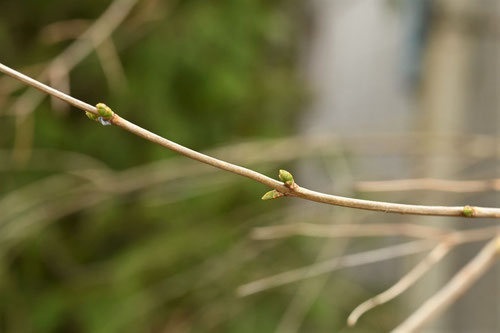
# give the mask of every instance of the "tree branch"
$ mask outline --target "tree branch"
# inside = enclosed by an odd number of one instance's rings
[[[418,240],[366,251],[342,256],[323,261],[307,266],[294,269],[280,273],[247,283],[238,287],[237,292],[238,296],[244,297],[287,284],[319,276],[339,269],[364,265],[419,253],[424,252],[430,249],[434,246],[435,242],[431,240]]]
[[[427,251],[435,247],[436,243],[436,239],[421,239],[419,240],[353,254],[346,255],[342,257],[335,258],[320,262],[307,266],[290,270],[247,283],[240,286],[237,290],[238,296],[246,296],[269,289],[334,271],[342,268],[358,266],[391,259]],[[441,235],[439,243],[446,242],[451,246],[488,239],[500,232],[500,227],[485,227],[483,228],[461,231],[452,230],[446,234]]]
[[[456,300],[460,297],[471,287],[473,283],[486,273],[497,260],[500,253],[500,236],[498,236],[486,244],[476,257],[475,257],[464,267],[440,290],[429,299],[415,312],[401,324],[391,332],[396,333],[408,333],[417,331],[436,316],[445,310]]]
[[[388,302],[401,294],[420,279],[423,275],[446,255],[452,248],[454,244],[445,240],[439,244],[421,261],[406,274],[395,284],[388,289],[360,304],[352,311],[347,320],[348,326],[354,326],[362,315],[375,307]]]
[[[101,45],[125,19],[138,0],[114,0],[100,17],[60,54],[54,58],[37,78],[42,81],[50,77],[51,73],[55,71],[69,71],[83,59],[97,46]],[[38,105],[42,99],[41,95],[27,92],[20,96],[17,103],[12,108],[14,114],[18,116],[25,116],[32,112]],[[52,95],[67,102],[64,98]],[[43,92],[47,92],[40,89]]]
[[[291,237],[295,235],[326,238],[359,237],[402,236],[429,239],[442,240],[443,236],[449,234],[452,230],[438,227],[405,223],[401,224],[394,223],[374,224],[336,224],[332,225],[324,224],[301,223],[287,224],[253,228],[252,238],[260,240],[264,240]]]
[[[185,147],[162,137],[138,126],[120,117],[115,113],[111,113],[106,120],[115,125],[145,139],[190,158],[201,162],[251,179],[270,187],[287,196],[297,197],[322,203],[353,208],[393,213],[419,215],[451,216],[493,218],[500,218],[500,208],[492,208],[465,206],[431,206],[390,203],[349,198],[321,193],[303,188],[294,183],[290,186],[259,173],[249,169],[208,156]],[[97,116],[100,114],[95,107],[63,93],[12,69],[0,63],[0,71],[14,78],[40,90],[45,93],[65,101],[78,108]]]
[[[449,180],[429,178],[418,178],[414,179],[406,179],[379,181],[367,181],[357,182],[355,185],[355,190],[363,192],[381,192],[404,191],[411,191],[424,190],[448,192],[463,193],[494,191],[500,191],[500,179],[478,180]]]

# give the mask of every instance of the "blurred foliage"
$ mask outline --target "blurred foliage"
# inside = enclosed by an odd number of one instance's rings
[[[0,187],[2,213],[0,247],[0,332],[272,332],[294,289],[286,288],[239,300],[234,293],[236,287],[255,278],[309,262],[311,256],[303,252],[299,240],[280,241],[280,251],[273,252],[274,243],[251,242],[247,235],[251,227],[275,220],[286,203],[263,204],[259,199],[266,189],[236,176],[207,173],[207,167],[200,167],[199,175],[184,176],[197,162],[185,161],[163,171],[179,173],[173,180],[119,190],[121,182],[148,180],[149,170],[110,186],[105,182],[124,170],[158,161],[173,161],[171,152],[115,128],[98,126],[76,110],[55,112],[48,98],[34,113],[33,151],[28,162],[18,165],[10,158],[16,132],[15,118],[3,114],[25,89],[20,88],[1,104],[0,143],[3,164]],[[288,135],[293,132],[296,115],[303,107],[306,94],[297,70],[300,38],[308,25],[302,2],[293,0],[159,1],[140,1],[128,20],[112,35],[127,75],[123,88],[109,85],[98,57],[93,52],[71,72],[71,94],[91,104],[105,102],[127,119],[194,149],[203,149],[242,140]],[[111,2],[107,1],[0,1],[0,44],[3,62],[18,69],[48,62],[72,41],[47,45],[40,37],[41,30],[51,23],[73,19],[95,20]],[[306,323],[307,331],[330,331],[332,327],[343,327],[348,308],[329,311],[330,297],[321,298],[312,311],[313,321]],[[349,305],[367,296],[346,279],[345,285],[329,286],[324,293],[333,297],[351,289],[358,294]],[[39,158],[40,154],[47,157],[48,165]]]

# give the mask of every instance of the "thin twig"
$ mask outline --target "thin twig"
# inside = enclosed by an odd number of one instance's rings
[[[357,182],[355,185],[355,190],[363,192],[381,192],[425,190],[446,192],[465,193],[477,192],[496,191],[500,191],[500,179],[474,180],[449,180],[429,178],[418,178],[414,179],[406,179],[379,181],[367,181]]]
[[[404,223],[404,224],[391,223],[379,224],[340,224],[330,225],[306,223],[297,223],[293,224],[288,224],[254,228],[251,236],[255,239],[262,240],[284,238],[296,235],[327,238],[360,237],[389,236],[405,236],[417,238],[432,239],[442,239],[443,235],[449,233],[450,229],[421,225]]]
[[[300,283],[285,310],[278,325],[276,326],[275,333],[295,333],[299,331],[302,324],[314,303],[322,294],[331,276],[325,274],[321,277],[314,278],[314,281],[309,280],[305,280]],[[353,183],[354,176],[344,146],[339,143],[337,158],[330,158],[322,154],[321,160],[325,165],[327,171],[326,176],[331,181],[340,175],[347,184],[343,186],[339,184],[340,189],[346,186],[345,190],[349,192],[347,183]],[[316,263],[329,259],[334,255],[339,256],[343,255],[351,239],[347,238],[340,240],[332,240],[324,242],[314,261]],[[340,213],[336,214],[336,218],[346,224],[351,224],[354,219],[353,210],[344,210]],[[290,212],[290,217],[297,218],[296,212]]]
[[[440,290],[429,299],[416,311],[401,324],[391,332],[396,333],[406,333],[415,332],[421,328],[434,318],[445,310],[455,301],[465,293],[473,284],[477,280],[487,272],[498,259],[500,252],[500,236],[498,236],[485,245],[481,251],[464,267]]]
[[[418,253],[424,252],[431,249],[435,246],[436,240],[420,240],[363,252],[347,255],[343,257],[335,258],[307,266],[283,272],[254,281],[241,286],[237,289],[237,293],[241,296],[246,296],[290,283],[313,277],[346,267],[352,267],[391,259]],[[500,232],[500,227],[487,227],[477,229],[462,231],[453,231],[442,236],[442,240],[450,241],[457,245],[487,239]]]
[[[83,19],[68,19],[70,20],[65,20],[51,23],[42,28],[39,34],[41,41],[48,44],[58,43],[64,41],[71,39],[76,39],[84,33],[93,22],[89,20]]]
[[[107,40],[103,42],[100,46],[96,44],[96,51],[98,56],[109,86],[113,89],[118,91],[124,88],[127,84],[127,80],[123,66],[121,62],[116,48],[112,39],[108,38]]]
[[[38,76],[38,80],[43,81],[50,77],[51,73],[63,69],[69,71],[73,68],[91,52],[95,47],[100,45],[107,40],[116,28],[122,23],[138,0],[115,0],[92,25],[81,34],[78,39],[69,45],[65,50],[52,60],[42,73]],[[26,115],[30,113],[39,105],[42,100],[42,96],[32,91],[25,93],[18,98],[18,102],[13,107],[14,113],[18,116]],[[67,100],[59,96],[51,95],[67,102]],[[47,93],[45,90],[40,91]],[[28,105],[30,107],[22,107]]]
[[[55,76],[60,77],[69,76],[68,72],[90,53],[95,45],[99,45],[110,36],[115,29],[122,23],[138,0],[115,0],[111,4],[97,20],[86,30],[82,34],[77,40],[72,43],[61,53],[50,62],[50,63],[38,77],[39,80],[46,80]],[[32,112],[43,101],[43,95],[34,90],[29,90],[22,94],[12,106],[13,113],[16,117],[16,134],[14,142],[14,149],[13,154],[18,164],[25,164],[30,154],[33,141],[22,141],[22,139],[30,139],[33,134],[17,134],[18,131],[27,132],[26,125],[34,122],[27,119]]]
[[[61,66],[53,67],[53,70],[49,74],[49,80],[51,85],[57,89],[69,95],[71,87],[69,73],[62,63]],[[69,105],[63,101],[55,97],[51,97],[51,104],[54,109],[58,110],[65,111],[69,110]]]
[[[288,196],[296,197],[327,204],[369,210],[403,214],[471,217],[494,218],[500,218],[500,208],[492,208],[465,206],[436,206],[414,205],[392,203],[364,200],[344,197],[321,193],[297,186],[289,187],[281,182],[249,169],[214,158],[192,150],[162,137],[138,126],[120,117],[114,112],[109,122],[138,136],[178,153],[207,164],[254,180],[270,187]],[[95,107],[63,93],[16,71],[0,63],[0,71],[55,97],[59,98],[82,110],[98,115]]]
[[[419,240],[367,251],[347,255],[295,269],[284,272],[251,282],[241,286],[237,290],[237,294],[241,297],[247,296],[290,283],[314,277],[343,268],[352,267],[373,263],[424,252],[432,248],[435,242],[430,240]]]
[[[357,306],[348,317],[347,322],[349,326],[354,326],[362,315],[375,307],[388,302],[404,292],[411,286],[450,251],[453,246],[450,242],[444,241],[436,246],[426,257],[415,266],[395,284],[385,291],[371,298]]]

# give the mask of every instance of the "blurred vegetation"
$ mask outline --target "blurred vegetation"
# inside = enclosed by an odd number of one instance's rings
[[[264,308],[255,309],[251,301],[235,301],[234,288],[249,279],[241,269],[245,263],[238,253],[247,253],[249,244],[241,244],[250,226],[244,221],[269,209],[257,204],[264,188],[232,176],[195,176],[184,180],[182,174],[171,182],[162,182],[107,197],[100,203],[55,219],[47,211],[65,210],[64,206],[103,195],[91,189],[80,192],[89,182],[82,174],[101,171],[103,164],[109,174],[172,157],[172,153],[114,128],[103,128],[87,120],[81,112],[55,112],[47,98],[34,115],[33,152],[29,162],[19,166],[10,160],[9,151],[14,144],[15,120],[11,117],[2,117],[0,143],[4,150],[3,162],[11,167],[1,171],[0,183],[5,217],[2,221],[5,236],[18,223],[14,238],[3,236],[0,263],[0,332],[111,332],[180,331],[184,325],[195,331],[260,331],[272,329],[272,317],[279,309],[277,301],[269,297]],[[113,87],[108,84],[97,55],[93,53],[71,72],[71,94],[92,104],[104,101],[120,114],[138,124],[192,148],[199,149],[260,137],[276,137],[293,132],[294,117],[301,108],[304,94],[296,69],[298,53],[299,32],[306,22],[298,1],[232,1],[144,1],[139,3],[128,19],[113,35],[127,78],[124,87]],[[72,19],[97,19],[111,1],[70,2],[58,0],[42,1],[0,1],[0,41],[3,62],[20,69],[49,61],[72,41],[54,44],[43,43],[40,32],[50,23]],[[60,173],[57,157],[75,151],[87,156],[67,173]],[[51,149],[56,159],[43,165],[37,158],[37,149]],[[22,206],[16,213],[8,214],[9,197]],[[25,184],[35,184],[30,196],[23,192]],[[6,110],[24,88],[1,106]],[[56,184],[35,183],[43,179],[54,179]],[[152,17],[141,23],[139,14]],[[183,166],[191,169],[196,162],[186,162]],[[202,174],[209,167],[201,167]]]
[[[29,159],[23,162],[15,161],[12,151],[16,135],[30,128],[16,128],[16,118],[4,115],[25,88],[20,88],[9,96],[0,95],[0,148],[0,195],[0,332],[273,332],[294,290],[288,287],[243,299],[237,298],[234,292],[236,287],[253,279],[309,262],[312,257],[302,251],[299,240],[280,241],[280,250],[273,251],[274,242],[253,242],[247,238],[251,227],[274,221],[281,216],[286,203],[263,204],[258,198],[267,190],[258,184],[202,166],[115,128],[99,126],[85,118],[82,112],[58,110],[46,99],[33,115],[33,137]],[[307,94],[297,69],[301,36],[307,29],[307,17],[301,1],[291,0],[161,1],[140,1],[129,17],[112,35],[125,71],[126,82],[120,87],[109,85],[97,54],[92,53],[70,73],[71,94],[91,104],[104,101],[119,114],[139,125],[189,147],[200,150],[260,138],[276,138],[294,133],[295,118],[303,108]],[[48,24],[73,19],[95,20],[111,1],[0,1],[0,46],[3,62],[17,69],[48,62],[70,44],[71,40],[51,44],[43,41],[40,33]],[[347,312],[367,294],[347,279],[340,277],[311,311],[312,320],[305,324],[306,331],[317,332],[343,327]],[[340,299],[347,288],[356,294],[344,308],[331,306],[332,299]],[[278,170],[278,160],[275,165],[253,163],[259,171]]]

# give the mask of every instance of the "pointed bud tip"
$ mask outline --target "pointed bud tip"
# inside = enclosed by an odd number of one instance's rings
[[[279,170],[279,179],[284,182],[292,182],[294,181],[293,177],[291,173],[285,170]]]
[[[264,200],[269,200],[278,198],[283,196],[284,194],[276,190],[273,190],[266,192],[262,197],[261,199]]]
[[[85,111],[86,116],[90,119],[94,121],[97,121],[98,116],[92,113]]]

